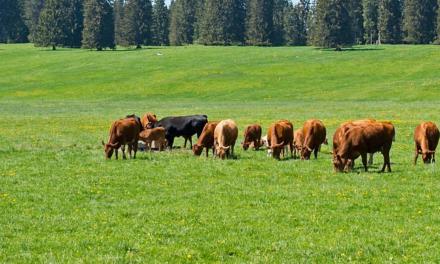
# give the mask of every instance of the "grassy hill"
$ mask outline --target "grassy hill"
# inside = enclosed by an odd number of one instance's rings
[[[25,45],[0,45],[0,262],[228,262],[434,262],[440,259],[440,175],[436,166],[412,165],[413,150],[412,133],[418,123],[427,119],[439,123],[440,57],[437,46],[364,46],[341,52],[309,48],[207,47],[195,46],[97,52],[84,50],[62,49],[54,52]],[[295,160],[275,161],[267,158],[264,151],[237,151],[237,159],[226,161],[193,157],[189,150],[150,154],[140,153],[137,160],[106,161],[100,141],[107,139],[109,126],[113,120],[131,113],[141,114],[150,111],[160,116],[204,113],[214,120],[233,118],[240,126],[240,137],[245,126],[258,121],[265,128],[278,119],[290,119],[298,129],[306,119],[319,118],[327,125],[329,140],[339,124],[349,119],[372,118],[392,121],[397,127],[397,139],[392,150],[392,174],[377,174],[383,158],[378,154],[371,172],[365,173],[359,168],[351,174],[336,174],[332,171],[330,148],[324,145],[318,159],[307,162]]]

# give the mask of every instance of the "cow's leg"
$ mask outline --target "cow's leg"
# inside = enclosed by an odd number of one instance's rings
[[[208,159],[209,155],[209,149],[210,148],[206,147],[206,156]]]
[[[185,141],[184,142],[184,148],[186,148],[187,142],[188,139],[185,137],[184,136]]]
[[[417,164],[417,160],[419,155],[419,152],[417,144],[416,143],[415,149],[414,164],[415,166]]]
[[[314,150],[314,155],[315,159],[317,159],[319,150],[320,150],[320,147],[316,148]]]
[[[190,147],[191,150],[193,146],[192,141],[192,137],[189,137]]]
[[[432,163],[435,163],[435,151],[432,155]]]
[[[128,151],[130,159],[132,159],[132,143],[128,143]]]
[[[370,153],[369,156],[368,164],[369,166],[373,165],[374,161],[373,160],[374,153]]]
[[[134,142],[133,144],[133,148],[134,154],[133,158],[136,159],[137,149],[138,151],[138,146],[137,142]]]
[[[121,148],[122,153],[124,161],[126,159],[127,159],[125,151],[125,145],[122,145]]]
[[[388,153],[384,151],[382,151],[382,152],[384,159],[384,163],[382,168],[380,172],[385,172],[385,168],[388,166],[389,158],[389,153]],[[389,170],[390,172],[390,167]]]
[[[117,148],[114,149],[115,153],[115,159],[118,160],[118,153],[119,149]]]
[[[388,149],[384,154],[384,160],[387,167],[387,171],[390,172],[391,172],[391,169],[390,154]]]
[[[174,142],[174,137],[169,137],[167,138],[168,144],[168,146],[170,150],[172,150]]]
[[[290,148],[291,158],[295,158],[294,157],[293,153],[295,149],[292,141],[289,146]]]
[[[362,162],[366,173],[368,170],[368,165],[367,167],[368,159],[367,161],[368,157],[367,153],[365,153],[361,155],[362,157]]]

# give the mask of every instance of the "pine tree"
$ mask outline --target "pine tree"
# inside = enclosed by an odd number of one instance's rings
[[[204,9],[204,15],[201,20],[200,25],[200,31],[199,42],[206,45],[229,45],[235,43],[241,43],[243,39],[243,28],[240,26],[244,24],[244,8],[242,0],[207,0]]]
[[[273,0],[273,23],[272,44],[278,46],[286,44],[285,43],[285,38],[284,40],[285,34],[284,21],[285,13],[289,7],[289,2],[286,0]]]
[[[284,37],[286,45],[297,46],[302,46],[307,44],[308,35],[307,28],[310,1],[306,0],[301,0],[298,4],[294,5],[290,4],[285,13],[284,21],[284,25],[285,37]]]
[[[364,33],[363,18],[362,13],[363,15],[363,9],[362,0],[352,0],[348,1],[349,5],[348,5],[351,23],[352,25],[352,31],[354,35],[353,36],[355,43],[360,44],[364,43]]]
[[[68,29],[67,18],[67,11],[66,7],[68,4],[68,0],[46,0],[44,8],[41,12],[36,33],[33,40],[36,46],[46,47],[51,46],[54,51],[57,46],[63,46],[66,42]]]
[[[404,7],[403,29],[405,37],[404,40],[406,43],[417,44],[426,44],[431,42],[435,39],[436,28],[437,0],[405,0]]]
[[[125,35],[127,44],[132,45],[136,45],[136,48],[141,48],[142,45],[148,45],[152,43],[151,29],[152,23],[152,5],[150,0],[128,0],[125,7],[124,12],[124,21],[126,33]]]
[[[379,34],[381,43],[396,44],[401,43],[402,38],[401,25],[401,19],[402,13],[400,0],[380,0],[379,5]]]
[[[307,22],[307,44],[310,45],[316,45],[319,41],[318,31],[319,27],[318,26],[317,12],[316,5],[317,7],[316,1],[318,0],[312,0],[312,1],[310,5]]]
[[[113,9],[110,3],[106,0],[86,0],[84,6],[84,26],[82,44],[84,48],[101,50],[107,48],[115,48],[114,37],[114,26]]]
[[[269,0],[249,0],[247,8],[246,38],[246,42],[248,45],[267,46],[272,45],[273,41],[273,1]]]
[[[152,26],[153,38],[153,45],[169,45],[169,38],[168,40],[169,33],[169,11],[166,5],[164,0],[156,0],[153,9],[153,22]]]
[[[38,25],[40,14],[44,6],[45,0],[27,0],[25,3],[25,14],[27,25],[29,29],[30,33],[29,38],[32,42],[33,40],[35,35],[38,27]]]
[[[436,43],[439,44],[440,44],[440,0],[438,2],[437,23],[437,38]]]
[[[196,0],[177,0],[172,3],[171,13],[170,32],[169,39],[171,44],[174,45],[192,44],[194,35],[194,28],[196,20]]]
[[[66,11],[67,32],[66,33],[67,38],[66,39],[65,45],[71,47],[81,47],[82,34],[83,28],[83,0],[71,0],[67,2]]]
[[[115,40],[116,44],[124,46],[128,46],[128,44],[125,39],[125,35],[124,37],[126,31],[124,27],[125,27],[124,18],[124,11],[125,3],[124,5],[125,0],[116,0],[114,3],[114,10],[115,30]]]
[[[318,38],[317,45],[322,47],[331,48],[337,48],[338,51],[342,46],[352,45],[354,41],[352,30],[352,25],[348,8],[348,0],[318,0],[317,5],[317,15],[318,25],[317,34]]]
[[[0,42],[13,42],[11,43],[27,42],[28,29],[24,21],[24,7],[22,1],[12,0],[0,0]]]
[[[378,0],[364,0],[363,3],[363,10],[364,32],[364,38],[366,43],[373,44],[378,40],[378,31],[379,9]]]

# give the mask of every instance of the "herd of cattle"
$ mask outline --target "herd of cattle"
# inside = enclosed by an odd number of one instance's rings
[[[185,141],[184,148],[189,140],[194,155],[200,156],[205,148],[207,158],[211,149],[214,157],[223,159],[232,157],[238,136],[238,128],[235,122],[229,119],[218,122],[208,122],[208,116],[202,115],[168,117],[158,120],[155,114],[147,113],[141,118],[135,115],[131,115],[116,121],[112,124],[108,143],[103,142],[106,158],[110,159],[114,153],[117,160],[119,147],[125,160],[126,159],[125,146],[128,147],[129,156],[135,158],[139,142],[144,142],[145,148],[150,150],[154,148],[161,151],[167,148],[172,149],[175,137],[183,137]],[[373,161],[373,154],[380,151],[385,159],[381,172],[387,171],[391,172],[390,152],[395,136],[395,126],[390,122],[380,122],[372,119],[344,122],[335,132],[333,138],[333,163],[335,171],[342,172],[349,172],[354,166],[354,161],[360,157],[366,172]],[[265,146],[269,156],[279,160],[281,156],[285,157],[290,150],[290,157],[308,160],[313,153],[316,160],[322,144],[327,144],[326,128],[320,120],[310,120],[305,122],[302,128],[294,131],[293,124],[287,120],[281,120],[272,124],[269,128],[266,136],[262,136],[262,127],[257,124],[250,125],[245,130],[242,146],[245,151],[252,147],[257,150]],[[425,122],[416,127],[414,134],[415,148],[414,165],[421,153],[424,163],[430,163],[435,162],[435,152],[439,141],[440,133],[438,128],[433,122]],[[192,138],[196,133],[198,138],[197,144],[193,145]],[[366,159],[369,153],[370,159]]]

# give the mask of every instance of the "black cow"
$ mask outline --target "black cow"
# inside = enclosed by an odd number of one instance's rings
[[[199,137],[201,134],[205,125],[208,121],[208,117],[205,115],[193,115],[191,116],[165,117],[153,125],[155,127],[161,127],[165,128],[166,132],[166,137],[168,144],[168,148],[172,149],[175,137],[185,137],[185,148],[188,139],[189,140],[192,148],[192,137],[195,133]]]

